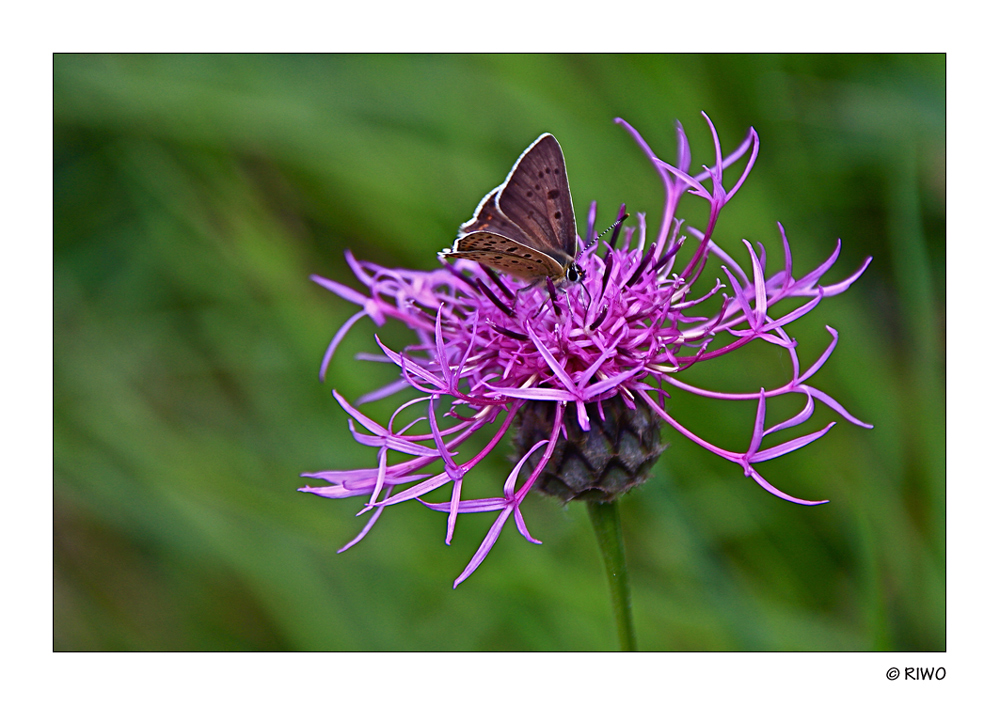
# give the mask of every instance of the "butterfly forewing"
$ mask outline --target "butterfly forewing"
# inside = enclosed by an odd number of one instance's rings
[[[500,212],[530,237],[530,246],[548,251],[560,251],[575,257],[576,249],[576,232],[575,219],[562,150],[554,136],[546,132],[524,152],[512,170],[496,199]]]
[[[479,231],[490,231],[524,244],[529,244],[530,239],[528,235],[502,213],[496,203],[496,197],[503,186],[498,186],[489,193],[480,203],[472,219],[461,225],[459,231],[459,237],[454,248],[458,249],[457,245],[465,235]]]

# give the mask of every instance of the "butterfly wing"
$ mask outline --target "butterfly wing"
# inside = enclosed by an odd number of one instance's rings
[[[552,134],[544,133],[523,152],[502,184],[491,191],[482,199],[471,219],[460,226],[459,234],[452,247],[439,253],[442,257],[468,259],[485,264],[526,279],[549,277],[557,281],[567,277],[567,272],[580,272],[573,267],[577,245],[575,218],[561,148]]]
[[[550,253],[565,253],[573,260],[577,247],[577,236],[574,211],[561,147],[553,135],[545,132],[519,158],[495,198],[495,205],[504,219],[528,236],[527,245]]]
[[[454,250],[441,253],[444,257],[467,259],[478,262],[526,279],[536,279],[548,276],[554,279],[561,279],[569,261],[563,262],[556,258],[498,234],[490,231],[480,231],[467,234],[457,241]]]
[[[473,217],[459,227],[459,239],[468,234],[479,231],[490,231],[524,244],[529,244],[529,236],[501,212],[496,203],[496,198],[502,187],[501,185],[492,190],[485,196],[477,207]]]

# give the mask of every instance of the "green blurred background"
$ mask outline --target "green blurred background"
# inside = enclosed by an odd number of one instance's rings
[[[501,182],[518,154],[542,131],[553,131],[564,147],[579,221],[594,198],[604,227],[621,201],[657,225],[663,197],[654,171],[613,117],[627,118],[663,158],[674,159],[673,121],[683,121],[698,164],[712,160],[703,109],[732,149],[753,125],[761,136],[761,154],[751,178],[722,216],[717,239],[746,267],[741,237],[767,245],[770,273],[781,262],[775,220],[789,231],[797,276],[815,267],[843,238],[843,253],[825,283],[846,277],[870,254],[875,261],[859,282],[791,327],[807,366],[829,342],[824,323],[840,331],[841,345],[813,382],[875,428],[869,431],[841,422],[823,440],[758,468],[774,484],[795,496],[833,501],[817,508],[795,506],[768,495],[733,467],[665,429],[666,450],[649,482],[623,500],[622,511],[640,648],[654,650],[941,650],[945,648],[944,302],[945,62],[943,55],[675,56],[57,56],[54,61],[55,384],[54,645],[56,650],[600,650],[617,648],[605,580],[584,508],[532,496],[524,507],[528,526],[544,545],[529,545],[509,526],[482,567],[455,591],[450,586],[478,546],[494,516],[462,516],[452,546],[444,546],[445,517],[411,502],[389,509],[366,540],[340,556],[335,552],[363,526],[360,497],[337,502],[295,492],[303,471],[368,466],[375,455],[353,443],[331,386],[352,400],[392,377],[390,369],[353,356],[376,348],[366,319],[345,340],[323,384],[316,375],[328,339],[356,309],[307,280],[315,272],[357,288],[342,252],[394,266],[429,268],[486,191]],[[704,403],[679,393],[670,409],[694,431],[729,449],[747,448],[754,406]],[[753,390],[788,373],[788,357],[762,345],[732,360],[692,372],[692,381],[731,391]],[[496,495],[508,468],[505,451],[478,468],[465,497]],[[390,325],[378,332],[394,346],[408,343],[407,331]],[[698,226],[705,210],[690,203],[682,213]],[[383,422],[394,405],[379,403],[370,412]],[[819,406],[814,427],[839,418]]]

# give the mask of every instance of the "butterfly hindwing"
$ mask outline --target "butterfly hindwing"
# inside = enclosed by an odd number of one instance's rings
[[[506,245],[518,247],[492,248],[486,250],[468,249],[443,253],[443,257],[466,259],[481,263],[529,280],[538,279],[543,277],[560,278],[565,270],[564,266],[550,256],[507,240]],[[495,238],[502,237],[486,232],[470,234],[474,236],[485,236]]]

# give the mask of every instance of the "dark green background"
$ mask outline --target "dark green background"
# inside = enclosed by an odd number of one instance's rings
[[[662,198],[657,176],[614,117],[634,124],[662,158],[674,159],[673,121],[683,121],[698,164],[712,160],[703,109],[732,149],[752,124],[761,135],[761,154],[750,180],[721,218],[717,240],[747,266],[740,238],[765,242],[771,272],[781,261],[774,221],[787,227],[798,276],[813,268],[843,238],[843,254],[826,282],[845,277],[870,254],[875,262],[856,285],[789,328],[808,366],[829,342],[823,324],[839,329],[842,344],[813,382],[875,428],[869,431],[841,422],[821,441],[757,469],[789,494],[833,501],[817,508],[797,507],[767,494],[734,467],[665,429],[666,450],[649,482],[622,502],[640,647],[661,650],[940,650],[945,648],[944,297],[944,56],[141,56],[59,55],[54,60],[55,422],[55,649],[60,650],[603,650],[617,647],[605,581],[584,509],[533,496],[524,506],[529,529],[545,544],[530,546],[509,526],[482,567],[456,591],[450,588],[494,517],[462,516],[451,548],[444,545],[445,516],[411,503],[389,509],[367,539],[341,556],[334,552],[362,527],[361,500],[332,501],[297,493],[303,471],[371,465],[374,453],[353,443],[330,387],[353,399],[391,377],[391,370],[353,357],[376,349],[367,319],[345,340],[323,385],[315,377],[324,347],[355,308],[307,281],[312,272],[358,287],[342,260],[343,249],[388,265],[428,269],[485,192],[500,182],[519,153],[542,131],[553,131],[564,147],[578,215],[596,198],[604,226],[622,200],[658,225]],[[679,393],[670,408],[691,430],[729,449],[746,449],[754,405],[701,402]],[[754,390],[787,374],[788,356],[760,345],[728,361],[692,370],[689,380],[729,391]],[[467,498],[497,494],[507,470],[506,453],[497,453],[469,479]],[[378,331],[396,347],[410,340],[401,326]],[[681,213],[699,226],[705,209],[691,203]],[[812,429],[838,418],[820,405]],[[392,406],[378,403],[371,414],[384,422]]]

